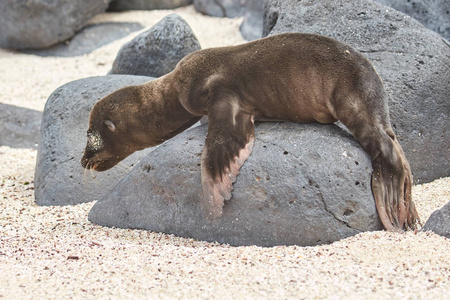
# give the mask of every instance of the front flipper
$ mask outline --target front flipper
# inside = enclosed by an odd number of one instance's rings
[[[222,214],[222,209],[225,201],[231,198],[232,185],[235,181],[240,169],[251,153],[254,141],[254,120],[252,115],[240,107],[237,100],[231,98],[230,101],[224,101],[217,103],[208,110],[208,131],[202,155],[201,164],[201,172],[203,192],[202,206],[206,215],[210,219],[219,218]]]

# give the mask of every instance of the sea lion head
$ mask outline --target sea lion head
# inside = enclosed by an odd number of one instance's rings
[[[89,127],[87,131],[87,142],[81,164],[86,169],[92,169],[96,171],[102,171],[110,169],[122,160],[134,152],[152,146],[154,146],[162,142],[161,138],[152,135],[151,125],[151,121],[146,120],[142,98],[142,93],[137,86],[130,86],[119,90],[103,98],[96,103],[92,109],[89,118]]]

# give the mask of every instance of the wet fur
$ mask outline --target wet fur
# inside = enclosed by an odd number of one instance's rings
[[[171,73],[154,81],[138,86],[125,88],[109,95],[97,103],[91,112],[89,130],[99,133],[102,138],[103,148],[96,150],[88,145],[82,160],[82,165],[100,171],[111,167],[134,151],[156,145],[186,129],[207,114],[209,118],[208,132],[202,156],[202,182],[204,193],[202,204],[208,217],[214,218],[221,217],[224,200],[231,198],[232,184],[239,173],[239,169],[251,153],[254,137],[254,120],[284,120],[304,123],[317,122],[328,124],[340,120],[350,131],[370,156],[373,164],[372,188],[377,208],[383,224],[387,230],[394,231],[415,227],[418,216],[411,198],[412,175],[404,153],[391,128],[386,97],[381,80],[368,60],[350,47],[329,38],[308,34],[282,34],[237,46],[208,49],[195,52],[183,59]]]

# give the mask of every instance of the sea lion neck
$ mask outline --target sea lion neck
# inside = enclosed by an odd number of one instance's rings
[[[141,86],[139,98],[142,109],[138,112],[142,115],[137,118],[143,120],[147,125],[145,129],[146,134],[152,136],[152,140],[158,144],[172,137],[188,128],[197,122],[201,116],[194,116],[186,110],[180,102],[180,85],[174,79],[174,74],[170,73],[164,76]],[[154,146],[155,144],[145,146]]]

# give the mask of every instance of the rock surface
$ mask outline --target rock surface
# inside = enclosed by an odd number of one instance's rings
[[[286,32],[301,32],[321,34],[345,42],[367,56],[372,62],[383,80],[388,95],[392,125],[411,165],[415,183],[422,183],[450,175],[450,151],[442,151],[450,148],[450,47],[440,36],[424,27],[413,19],[397,11],[371,1],[356,0],[351,2],[342,0],[327,0],[287,1],[270,0],[265,5],[264,33],[271,35]]]
[[[36,148],[39,140],[39,130],[42,116],[42,112],[21,107],[0,103],[0,145],[4,145],[17,148]]]
[[[110,0],[94,0],[90,1],[78,0],[73,0],[51,1],[45,0],[23,1],[15,1],[7,0],[5,1],[0,1],[0,47],[14,49],[45,48],[68,39],[73,36],[75,32],[79,30],[94,16],[105,11],[108,6]]]
[[[110,11],[115,11],[136,10],[144,10],[167,9],[171,9],[192,4],[193,0],[112,0],[110,5],[108,9]]]
[[[409,1],[401,0],[373,0],[379,3],[393,8],[414,18],[428,28],[436,32],[445,38],[450,42],[450,1],[446,0],[407,0]]]
[[[139,159],[152,150],[151,148],[136,153],[124,160],[123,164],[101,173],[96,173],[85,172],[80,163],[81,158],[84,150],[90,110],[97,101],[113,91],[125,86],[141,84],[154,79],[148,77],[117,75],[115,76],[93,77],[71,82],[57,89],[48,99],[44,110],[41,128],[41,136],[38,149],[35,177],[35,197],[37,205],[70,205],[92,201],[99,199],[120,180]]]
[[[438,234],[447,238],[450,238],[450,202],[440,209],[432,213],[430,217],[422,229],[422,231],[432,231]]]
[[[254,40],[262,37],[263,27],[263,12],[264,14],[263,8],[264,0],[246,0],[244,20],[240,28],[241,33],[243,37],[247,40]]]
[[[194,6],[197,11],[203,14],[212,16],[221,17],[226,17],[231,18],[243,16],[245,12],[245,6],[246,0],[194,0]]]
[[[109,193],[94,205],[89,214],[89,221],[100,225],[144,229],[234,245],[258,245],[263,246],[286,245],[312,245],[328,243],[365,231],[382,229],[371,192],[371,160],[352,137],[335,125],[280,123],[256,123],[256,139],[252,154],[243,166],[235,184],[232,198],[225,203],[222,218],[212,221],[205,220],[199,202],[202,193],[200,170],[200,159],[207,129],[205,125],[186,131],[163,144],[146,157]]]
[[[113,64],[111,73],[116,74],[125,74],[142,75],[155,77],[159,77],[171,72],[179,61],[187,55],[197,50],[201,49],[200,44],[189,26],[181,17],[175,14],[172,14],[167,16],[151,28],[124,45],[120,50]]]

